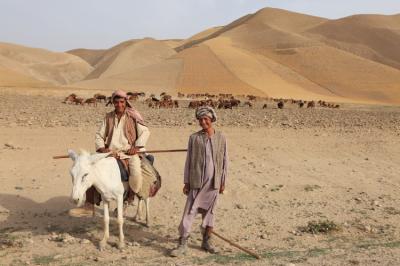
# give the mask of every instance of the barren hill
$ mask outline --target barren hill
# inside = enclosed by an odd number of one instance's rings
[[[400,103],[400,15],[357,15],[333,20],[272,8],[264,8],[253,14],[246,15],[224,26],[213,27],[200,32],[184,40],[157,40],[149,38],[125,41],[111,48],[102,50],[80,49],[71,50],[66,53],[53,53],[48,51],[6,44],[0,44],[0,66],[11,73],[21,75],[21,80],[42,80],[79,88],[112,90],[116,88],[154,92],[165,91],[172,94],[179,92],[188,93],[217,93],[250,94],[286,98],[383,103]]]
[[[33,48],[7,43],[0,43],[0,66],[16,73],[33,78],[34,79],[61,85],[62,84],[68,84],[82,79],[93,69],[90,65],[79,57],[70,54],[53,52],[43,49]]]

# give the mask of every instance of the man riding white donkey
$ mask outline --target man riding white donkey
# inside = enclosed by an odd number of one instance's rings
[[[129,186],[134,193],[145,199],[146,205],[146,214],[147,226],[150,223],[148,215],[148,188],[150,184],[146,183],[155,181],[143,178],[141,166],[141,161],[137,153],[145,150],[145,146],[150,135],[149,129],[144,124],[143,119],[139,112],[132,107],[128,100],[127,94],[121,90],[117,90],[112,95],[112,100],[115,110],[106,114],[105,118],[102,123],[96,134],[95,141],[96,151],[99,153],[109,153],[119,160],[120,167],[124,167],[129,169]],[[79,217],[92,216],[95,204],[99,204],[101,200],[95,187],[91,186],[85,193],[86,202],[83,207],[71,209],[69,213],[71,216]],[[155,158],[147,154],[146,158],[152,165]],[[132,193],[129,193],[132,199]]]

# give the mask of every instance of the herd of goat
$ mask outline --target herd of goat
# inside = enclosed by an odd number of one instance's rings
[[[217,94],[219,95],[205,93],[205,94],[185,94],[178,92],[178,98],[182,100],[185,98],[188,99],[189,103],[187,107],[195,109],[201,106],[209,106],[220,109],[231,109],[239,107],[247,107],[252,108],[257,101],[269,101],[279,109],[283,109],[286,104],[296,105],[300,108],[313,108],[317,106],[329,108],[339,108],[339,104],[330,103],[321,100],[317,101],[312,100],[310,101],[303,100],[268,98],[270,97],[260,97],[252,95],[238,95],[234,96],[231,94]],[[164,92],[157,98],[153,93],[147,98],[145,100],[146,94],[143,92],[136,93],[128,92],[128,100],[133,101],[143,101],[150,108],[179,108],[180,106],[177,99],[173,99],[171,95],[169,95]],[[96,94],[91,98],[86,99],[79,97],[75,94],[69,94],[62,103],[81,105],[90,105],[97,106],[97,103],[105,103],[106,106],[111,105],[111,96],[108,96],[100,94]],[[267,103],[263,103],[262,109],[267,109]],[[239,97],[242,101],[238,99]]]

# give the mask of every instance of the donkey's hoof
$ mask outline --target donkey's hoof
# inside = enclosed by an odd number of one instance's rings
[[[102,240],[102,241],[99,242],[99,249],[100,251],[104,251],[107,245],[107,242]]]
[[[118,245],[118,249],[120,249],[120,250],[124,249],[126,245],[125,246],[125,242],[119,242]]]

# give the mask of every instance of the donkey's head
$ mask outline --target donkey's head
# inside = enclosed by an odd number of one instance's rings
[[[92,167],[100,160],[108,156],[108,153],[95,154],[91,155],[88,152],[84,151],[79,155],[74,152],[72,149],[67,152],[74,163],[70,171],[72,179],[73,186],[71,196],[71,198],[80,208],[87,198],[85,197],[87,189],[91,187],[95,181],[96,177]]]

